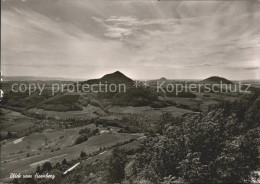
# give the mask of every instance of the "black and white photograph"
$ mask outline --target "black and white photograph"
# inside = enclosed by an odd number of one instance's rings
[[[260,0],[1,0],[1,38],[0,133],[0,184],[185,184],[236,183],[255,184],[260,183]]]

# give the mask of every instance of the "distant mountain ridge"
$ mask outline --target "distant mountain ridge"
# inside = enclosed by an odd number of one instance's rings
[[[81,83],[94,84],[98,84],[99,82],[103,83],[107,83],[110,84],[108,83],[112,84],[110,83],[119,84],[128,84],[133,83],[133,80],[126,76],[122,73],[120,71],[116,71],[116,72],[104,75],[104,76],[99,79],[91,79],[83,82]]]
[[[210,84],[218,84],[222,83],[223,84],[232,84],[234,83],[225,78],[217,76],[213,76],[208,78],[207,78],[201,81],[201,83],[203,83],[207,84],[205,83]]]
[[[1,79],[2,77],[2,81],[74,81],[83,80],[81,79],[74,79],[70,78],[56,77],[52,77],[36,76],[3,76],[2,74]]]

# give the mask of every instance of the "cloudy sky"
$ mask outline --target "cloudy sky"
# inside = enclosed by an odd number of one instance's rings
[[[106,0],[2,0],[1,12],[2,16],[2,26],[1,68],[3,75],[12,76],[39,76],[77,78],[86,79],[100,77],[105,74],[118,70],[135,79],[153,79],[163,77],[171,79],[202,79],[214,75],[220,76],[235,80],[246,79],[260,79],[260,0],[228,1],[158,1],[122,0],[118,1]]]

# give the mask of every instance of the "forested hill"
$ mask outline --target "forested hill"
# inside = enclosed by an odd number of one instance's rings
[[[172,183],[176,182],[201,183],[236,183],[251,182],[254,171],[260,170],[259,153],[260,101],[259,93],[250,96],[246,96],[240,100],[232,103],[227,102],[211,107],[205,114],[187,115],[180,118],[174,118],[167,114],[163,116],[157,131],[159,135],[148,138],[144,144],[142,153],[137,157],[131,161],[132,171],[136,171],[127,176],[129,180],[144,181],[155,183]]]

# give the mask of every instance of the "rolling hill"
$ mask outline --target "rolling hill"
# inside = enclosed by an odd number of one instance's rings
[[[110,83],[117,84],[132,84],[133,82],[133,80],[126,76],[122,73],[118,71],[115,72],[110,74],[107,74],[102,77],[103,78],[97,79],[92,79],[82,82],[82,84],[98,84],[100,81],[101,83],[105,83],[112,84]]]
[[[200,83],[207,84],[221,84],[219,83],[226,84],[233,84],[233,82],[232,82],[227,79],[221,77],[215,76],[211,76],[213,77],[210,77],[201,81]]]

